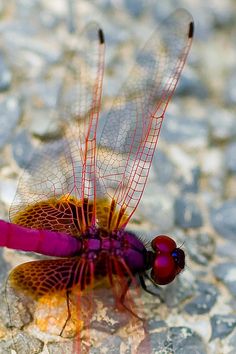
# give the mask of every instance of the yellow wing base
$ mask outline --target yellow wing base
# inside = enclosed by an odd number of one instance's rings
[[[12,221],[14,223],[29,228],[51,230],[49,231],[63,232],[79,238],[92,225],[93,215],[96,214],[96,226],[108,232],[118,230],[127,223],[128,217],[125,213],[125,208],[118,207],[114,199],[110,201],[107,199],[98,199],[94,209],[94,202],[87,199],[79,200],[72,196],[68,195],[64,195],[58,198],[53,197],[44,201],[41,201],[26,207],[15,215]]]

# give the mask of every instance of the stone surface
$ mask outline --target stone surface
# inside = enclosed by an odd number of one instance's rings
[[[0,341],[0,351],[5,354],[12,353],[12,347],[18,354],[33,353],[37,354],[42,352],[43,346],[43,342],[29,335],[22,331],[15,334],[14,335],[14,341],[12,338],[8,340]]]
[[[163,151],[159,149],[154,155],[152,167],[155,169],[156,173],[155,179],[155,183],[159,185],[165,185],[169,183],[175,178],[175,174],[176,172],[175,167],[168,157],[166,153]]]
[[[228,141],[230,139],[234,138],[236,135],[235,117],[234,113],[226,109],[220,108],[222,107],[217,107],[217,109],[213,107],[209,107],[209,111],[208,113],[209,117],[210,129],[213,141],[214,140],[220,142]]]
[[[208,127],[204,122],[191,119],[190,117],[184,117],[172,116],[167,119],[163,128],[162,135],[165,140],[169,143],[183,144],[190,147],[196,147],[198,148],[202,146],[206,146],[207,144]]]
[[[223,237],[230,240],[234,241],[236,236],[236,224],[235,220],[236,210],[236,200],[228,200],[223,203],[219,206],[214,208],[215,207],[212,208],[211,213],[211,222],[215,230]]]
[[[236,326],[236,315],[222,315],[218,314],[220,315],[215,315],[211,317],[211,323],[212,331],[211,340],[216,339],[214,338],[219,338],[221,339],[227,336],[233,331]]]
[[[58,354],[70,354],[73,350],[73,342],[71,341],[66,341],[68,342],[63,342],[59,343],[55,342],[49,343],[47,346],[48,353],[51,354],[57,353]]]
[[[183,176],[182,187],[182,192],[185,193],[196,193],[199,191],[199,187],[201,171],[199,167],[197,166],[190,171],[190,177],[189,174],[186,176],[185,175]]]
[[[12,150],[13,156],[18,165],[22,168],[26,168],[30,161],[32,156],[34,147],[33,146],[29,135],[26,130],[22,130],[16,134],[12,142]]]
[[[225,258],[233,261],[234,259],[235,261],[235,250],[232,246],[232,241],[228,240],[225,240],[227,241],[223,243],[225,244],[219,244],[216,251],[217,253],[220,257],[221,259],[223,256],[223,260]]]
[[[106,338],[100,346],[96,348],[91,348],[90,353],[93,354],[94,354],[105,351],[107,354],[109,353],[114,354],[118,354],[121,352],[121,348],[122,344],[125,345],[120,336],[113,336],[111,337]],[[126,353],[127,353],[131,352],[129,350],[127,351],[126,349]]]
[[[0,270],[1,268],[0,277],[0,289],[4,287],[5,282],[6,278],[5,280],[5,275],[9,270],[10,268],[8,263],[4,260],[3,255],[3,249],[0,249]],[[1,312],[1,308],[0,310]]]
[[[191,315],[198,314],[198,315],[202,314],[209,313],[212,308],[215,304],[217,300],[218,292],[216,288],[211,284],[200,282],[198,282],[197,285],[196,295],[193,300],[187,303],[188,304],[184,307],[185,311]]]
[[[158,233],[170,231],[169,230],[173,227],[174,223],[173,199],[171,195],[167,195],[164,190],[163,190],[154,183],[150,183],[147,187],[144,194],[139,207],[137,213],[140,214],[140,218],[143,218],[151,221],[156,228],[158,228]]]
[[[163,289],[163,298],[165,303],[169,308],[173,308],[178,307],[187,300],[187,299],[195,294],[195,286],[186,276],[186,274],[182,274],[182,276],[176,278],[174,282],[167,286]]]
[[[236,354],[235,299],[236,295],[235,280],[235,217],[236,213],[235,150],[236,127],[235,120],[235,75],[236,29],[234,0],[220,1],[189,0],[187,7],[194,17],[196,31],[192,48],[174,96],[167,108],[158,145],[159,150],[154,157],[146,190],[127,227],[134,229],[149,249],[151,238],[162,232],[172,235],[178,244],[186,253],[186,267],[171,285],[157,288],[148,281],[148,287],[157,293],[156,297],[142,291],[131,292],[146,321],[147,331],[145,340],[136,326],[128,327],[123,313],[112,309],[105,318],[103,306],[96,311],[92,319],[91,334],[94,353],[133,353],[132,349],[138,345],[139,353],[178,354],[189,353],[210,354]],[[146,92],[136,87],[142,71],[129,75],[138,51],[148,39],[159,22],[165,18],[176,8],[171,0],[162,2],[125,0],[100,0],[96,2],[80,1],[13,0],[9,2],[0,0],[1,23],[0,84],[1,97],[0,102],[0,213],[2,218],[8,219],[7,210],[12,201],[22,168],[31,173],[27,168],[32,148],[39,152],[43,144],[43,155],[39,158],[34,154],[37,164],[42,162],[47,153],[59,160],[62,152],[61,136],[63,132],[58,119],[63,115],[65,126],[76,111],[72,89],[68,91],[67,106],[61,105],[61,81],[66,63],[70,62],[70,48],[83,46],[83,35],[80,30],[89,22],[96,21],[104,30],[106,41],[106,57],[102,109],[98,130],[100,137],[106,117],[118,93],[123,93],[123,84],[130,76],[128,103],[120,102],[119,108],[113,106],[111,116],[119,109],[125,119],[137,107],[129,101]],[[73,343],[71,339],[50,338],[48,334],[33,332],[29,335],[30,314],[26,309],[17,309],[17,301],[13,301],[11,311],[17,310],[10,324],[8,308],[3,300],[0,305],[0,352],[10,354],[13,349],[11,325],[17,340],[19,353],[73,353]],[[9,270],[26,259],[43,259],[38,255],[34,257],[3,249],[0,255],[1,272],[0,283],[2,287],[0,298],[5,299],[4,286]],[[92,99],[91,90],[84,87],[83,95],[88,101],[81,104],[79,96],[76,96],[84,116],[88,114]],[[122,159],[126,157],[131,126],[125,125],[124,140],[118,148],[122,154]],[[86,55],[96,71],[96,49],[87,44]],[[139,57],[139,70],[144,68],[140,65],[140,58],[146,58],[151,64],[154,58],[144,49]],[[112,130],[109,148],[112,148],[118,132]],[[84,83],[90,83],[89,73],[79,66],[84,76]],[[83,350],[88,349],[89,341],[85,335]],[[186,7],[186,1],[178,0],[178,7]],[[159,73],[161,77],[162,62],[158,60]],[[159,58],[160,48],[155,52],[155,58]],[[140,125],[137,132],[141,133],[144,126]],[[48,346],[42,347],[44,339]],[[158,99],[153,91],[153,100]],[[142,83],[148,78],[144,75]]]
[[[235,142],[233,143],[232,143],[228,146],[225,154],[226,164],[228,171],[234,174],[236,174],[236,142]]]
[[[230,76],[227,81],[227,84],[225,88],[225,99],[226,103],[230,104],[235,105],[236,101],[236,90],[235,86],[236,74],[233,72]]]
[[[139,348],[139,352],[146,353],[151,346],[151,354],[176,353],[190,354],[189,353],[203,354],[207,353],[207,351],[204,343],[200,336],[187,327],[172,327],[163,331],[151,334],[149,339],[144,342]]]
[[[216,278],[223,282],[226,287],[227,287],[234,297],[236,297],[236,263],[232,262],[226,262],[219,264],[214,267],[214,273]]]
[[[176,224],[182,227],[183,228],[196,228],[202,226],[203,222],[202,215],[201,211],[194,199],[191,195],[187,195],[183,197],[178,197],[175,202],[175,216]]]
[[[188,253],[192,260],[199,264],[203,265],[207,265],[209,261],[213,256],[215,252],[215,242],[213,238],[209,234],[205,233],[198,233],[192,237],[188,237],[185,243]]]
[[[228,353],[230,354],[234,354],[236,350],[236,334],[234,329],[234,333],[231,337],[229,341],[230,350],[232,350]]]
[[[0,124],[1,128],[0,133],[0,148],[4,146],[9,140],[13,131],[18,123],[21,115],[21,109],[19,100],[16,97],[12,96],[13,97],[9,97],[3,101],[0,102]]]
[[[4,58],[0,52],[0,91],[3,91],[8,90],[11,84],[12,78],[12,74],[6,63],[6,62]]]

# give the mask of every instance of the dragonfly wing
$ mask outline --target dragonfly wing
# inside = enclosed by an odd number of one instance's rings
[[[88,309],[82,314],[86,302],[82,299],[83,286],[93,281],[93,275],[90,271],[87,262],[81,258],[76,257],[67,259],[48,260],[36,261],[25,263],[17,267],[10,273],[7,284],[7,298],[10,315],[11,325],[17,327],[31,323],[31,326],[36,327],[43,332],[64,336],[70,336],[68,331],[73,331],[73,336],[76,336],[82,329],[88,319],[89,313]],[[26,319],[26,323],[21,323],[21,319],[23,310],[22,305],[26,307],[24,311],[30,313]]]
[[[162,26],[156,30],[138,56],[136,66],[131,74],[130,80],[125,84],[107,117],[106,124],[102,133],[98,154],[97,163],[99,178],[102,188],[101,193],[106,195],[123,213],[129,216],[121,219],[120,223],[116,223],[117,227],[125,226],[137,206],[142,195],[159,135],[165,111],[179,78],[191,45],[193,33],[193,21],[191,16],[186,10],[178,10],[163,22]]]
[[[53,198],[57,199],[63,196],[73,197],[83,202],[86,199],[95,199],[94,185],[95,181],[95,168],[96,134],[98,115],[100,107],[103,73],[104,61],[104,41],[103,34],[96,24],[91,24],[86,28],[83,38],[81,52],[78,47],[73,53],[68,54],[68,65],[66,68],[62,88],[58,100],[58,109],[60,113],[60,119],[62,138],[58,141],[46,145],[40,149],[33,155],[32,160],[20,181],[15,199],[10,211],[10,216],[13,223],[17,214],[26,208],[30,205],[49,200]]]
[[[138,293],[138,289],[129,290],[129,283],[123,266],[116,257],[107,259],[108,274],[104,277],[96,277],[91,260],[80,257],[28,262],[18,266],[10,273],[6,287],[6,296],[9,310],[10,324],[12,328],[21,330],[25,327],[29,332],[38,334],[39,338],[43,333],[55,340],[55,335],[72,339],[73,345],[71,352],[76,353],[87,352],[79,349],[86,343],[86,336],[91,340],[90,328],[100,328],[99,324],[104,322],[109,327],[108,331],[114,332],[114,328],[117,328],[118,315],[114,308],[115,306],[124,313],[119,317],[121,327],[131,323],[136,323],[138,319],[133,316],[137,309],[134,299]],[[17,352],[22,344],[14,329],[14,346]],[[105,265],[104,256],[100,256],[100,261],[103,266],[99,270],[100,275]],[[25,342],[25,353],[31,353],[30,349]],[[94,342],[99,342],[99,338],[95,332]],[[103,308],[100,312],[95,310]],[[112,291],[114,298],[110,295]]]

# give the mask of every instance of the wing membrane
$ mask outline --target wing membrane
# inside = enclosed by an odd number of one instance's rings
[[[30,205],[39,203],[52,198],[58,199],[62,196],[74,197],[82,201],[90,199],[95,200],[95,193],[94,189],[95,181],[95,164],[96,142],[96,134],[98,115],[100,108],[104,61],[104,45],[103,36],[101,31],[96,24],[90,24],[86,29],[83,38],[86,37],[84,44],[82,41],[82,51],[77,50],[69,55],[68,60],[69,65],[67,66],[60,96],[58,100],[62,137],[59,141],[51,143],[46,145],[35,153],[27,170],[22,177],[20,181],[15,199],[10,211],[11,220],[13,221],[18,213],[25,209]],[[93,215],[92,222],[94,222],[95,216],[95,209]],[[87,224],[84,219],[83,225]]]
[[[100,182],[108,198],[115,200],[118,207],[125,211],[130,217],[136,208],[143,192],[160,131],[166,108],[176,86],[190,48],[193,32],[193,24],[191,15],[186,10],[178,10],[164,21],[162,25],[152,36],[138,56],[136,66],[131,74],[130,80],[123,87],[119,96],[108,115],[106,124],[101,137],[97,163]],[[127,223],[130,218],[125,218]]]

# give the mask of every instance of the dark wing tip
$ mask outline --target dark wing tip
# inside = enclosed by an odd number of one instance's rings
[[[194,23],[192,22],[190,22],[189,26],[189,30],[188,37],[191,38],[193,37],[194,33]]]
[[[101,31],[103,30],[99,28],[98,33],[100,44],[104,44],[105,40],[103,31]]]

